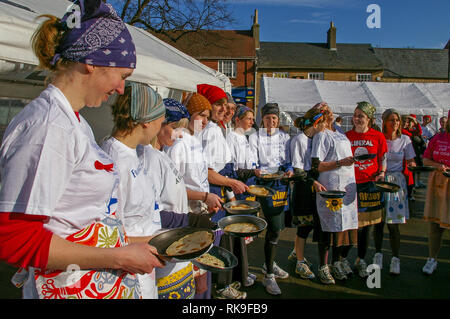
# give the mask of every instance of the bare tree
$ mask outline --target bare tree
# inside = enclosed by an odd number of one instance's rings
[[[153,33],[162,34],[175,42],[188,33],[195,32],[204,29],[216,29],[221,28],[234,22],[232,15],[226,0],[130,0],[118,1],[109,1],[115,8],[123,20],[128,24],[143,28]]]

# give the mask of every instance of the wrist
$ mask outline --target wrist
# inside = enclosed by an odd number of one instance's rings
[[[341,167],[340,161],[338,159],[336,162],[336,167],[339,168]]]
[[[205,192],[205,195],[203,199],[203,202],[206,203],[207,199],[209,193],[207,192]]]

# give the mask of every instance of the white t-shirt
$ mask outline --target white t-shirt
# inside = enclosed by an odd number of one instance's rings
[[[147,145],[142,147],[144,148],[146,153],[146,158],[149,162],[148,166],[153,168],[156,165],[161,176],[153,175],[152,178],[157,178],[156,182],[160,181],[161,185],[160,205],[160,209],[168,211],[172,211],[178,213],[188,213],[189,209],[188,204],[186,188],[183,177],[179,172],[175,164],[168,156],[165,152],[162,152],[155,149],[150,145]]]
[[[431,125],[426,125],[428,126],[422,126],[422,136],[428,140],[432,138],[435,134],[435,131],[429,126]]]
[[[50,216],[48,221],[42,226],[60,237],[65,238],[81,230],[94,223],[115,215],[121,220],[121,215],[117,211],[117,188],[119,181],[118,174],[111,158],[96,144],[91,128],[82,116],[78,120],[68,100],[58,88],[50,84],[39,96],[28,104],[11,122],[5,132],[0,151],[0,173],[2,184],[0,192],[0,211]],[[39,298],[34,277],[29,275],[23,287],[23,298]]]
[[[137,237],[142,236],[149,236],[153,234],[161,228],[161,224],[159,211],[160,195],[162,191],[162,187],[158,180],[161,168],[156,163],[150,167],[148,165],[149,161],[148,156],[141,146],[135,149],[133,149],[127,146],[113,137],[112,137],[101,144],[102,149],[112,157],[116,165],[120,175],[120,180],[118,193],[119,201],[119,208],[124,218],[124,224],[128,235]]]
[[[164,150],[174,163],[179,173],[183,176],[186,187],[195,191],[205,192],[209,192],[208,171],[208,167],[205,159],[203,155],[203,149],[199,140],[185,131],[182,131],[182,137],[177,137],[173,145],[169,147],[164,147]]]
[[[224,136],[221,129],[215,122],[209,121],[206,127],[195,135],[201,142],[202,144],[204,156],[209,168],[213,169],[214,171],[219,172],[224,168],[226,164],[231,162],[231,153],[229,149]]]
[[[5,133],[0,151],[0,171],[2,183],[0,194],[0,212],[19,212],[29,214],[44,215],[52,217],[43,226],[55,234],[64,238],[95,222],[103,219],[117,210],[117,187],[119,180],[112,160],[97,144],[88,123],[81,116],[79,122],[69,102],[59,89],[50,84],[38,97],[32,101],[12,120]]]
[[[232,161],[235,170],[240,169],[255,169],[257,165],[258,160],[254,153],[252,153],[247,137],[243,134],[241,134],[233,130],[228,130],[227,133],[226,139],[229,148],[231,152]]]
[[[403,160],[409,160],[415,158],[415,153],[412,145],[411,140],[407,135],[402,135],[394,140],[385,139],[387,140],[388,151],[386,155],[387,161],[387,172],[399,172],[403,171]]]
[[[249,136],[250,149],[253,154],[257,154],[259,168],[263,170],[269,170],[276,169],[290,161],[290,154],[289,146],[290,136],[286,133],[278,129],[275,130],[274,134],[268,136],[266,129],[263,128]]]
[[[293,167],[308,171],[311,167],[311,151],[312,139],[308,138],[303,132],[301,132],[295,136],[291,138],[290,147],[291,163]]]

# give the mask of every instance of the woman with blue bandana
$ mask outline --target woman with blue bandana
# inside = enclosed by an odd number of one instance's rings
[[[47,15],[45,20],[36,31],[32,39],[32,46],[42,68],[50,71],[50,83],[40,96],[32,101],[15,117],[6,130],[0,153],[2,187],[0,196],[1,217],[2,231],[7,230],[7,246],[3,241],[0,259],[22,268],[13,279],[17,286],[23,285],[23,298],[141,298],[141,289],[135,274],[151,273],[155,267],[163,266],[156,256],[156,249],[136,238],[126,236],[122,218],[118,210],[117,189],[119,178],[114,162],[96,143],[91,129],[86,121],[78,113],[84,106],[99,107],[111,94],[124,92],[125,79],[131,75],[136,65],[135,47],[128,29],[110,5],[99,1],[77,1],[75,5],[80,15],[80,24],[74,29],[66,22],[74,12],[69,12],[61,19]]]

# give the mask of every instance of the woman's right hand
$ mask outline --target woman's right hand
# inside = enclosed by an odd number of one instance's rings
[[[242,182],[238,180],[234,179],[229,179],[229,187],[231,187],[233,191],[233,193],[237,194],[241,194],[247,191],[248,190],[248,186]]]
[[[450,170],[450,167],[449,167],[444,164],[439,164],[437,167],[438,170],[442,173],[448,170]]]
[[[206,201],[205,202],[208,207],[208,210],[211,211],[217,210],[221,208],[223,203],[222,199],[217,195],[213,193],[208,193],[206,197]]]
[[[134,274],[142,274],[151,273],[155,267],[164,267],[165,263],[157,257],[157,249],[153,246],[146,243],[133,243],[126,246],[118,248],[112,248],[117,250],[117,263],[116,269],[120,269]]]
[[[339,161],[340,165],[343,166],[352,166],[350,165],[354,164],[355,160],[353,156],[349,156],[340,160]]]
[[[322,184],[317,181],[314,181],[313,184],[314,188],[317,193],[324,191],[326,191],[326,187],[322,185]]]

